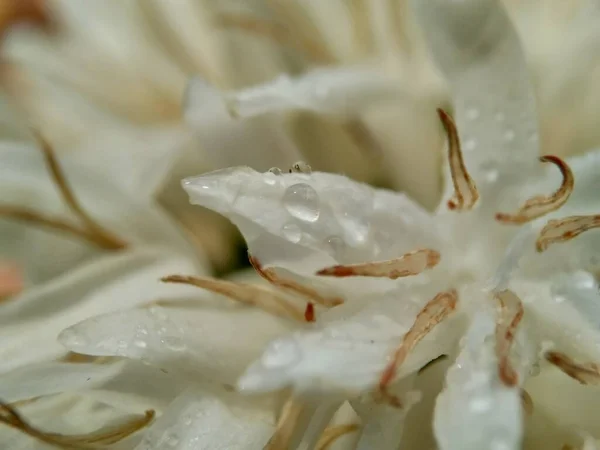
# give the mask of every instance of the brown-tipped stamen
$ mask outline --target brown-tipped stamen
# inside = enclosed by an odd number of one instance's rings
[[[199,287],[215,293],[220,294],[244,304],[258,307],[272,314],[289,318],[303,322],[305,321],[304,312],[293,305],[284,297],[273,291],[260,286],[215,279],[204,277],[173,275],[164,277],[160,280],[164,282],[186,284]]]
[[[24,288],[25,284],[22,269],[17,265],[13,263],[0,262],[0,302],[20,293]]]
[[[354,276],[377,277],[383,277],[393,279],[417,275],[437,265],[440,260],[440,256],[439,252],[429,249],[420,249],[408,253],[398,258],[384,261],[347,265],[337,265],[319,270],[316,274],[322,276],[347,277]]]
[[[292,397],[284,404],[282,412],[277,424],[276,431],[262,450],[288,450],[296,425],[304,407],[304,404],[298,400]]]
[[[534,410],[534,406],[533,401],[530,395],[525,389],[520,389],[521,404],[524,412],[528,415],[532,415]]]
[[[287,26],[259,18],[241,14],[220,14],[217,20],[219,25],[227,28],[236,29],[263,37],[277,42],[280,44],[289,46],[314,62],[321,63],[331,63],[331,57],[328,51],[317,41],[305,36],[294,35]]]
[[[18,430],[27,435],[40,441],[60,448],[81,450],[90,449],[103,449],[122,440],[145,427],[154,419],[155,413],[153,410],[146,411],[144,417],[137,417],[117,425],[104,428],[88,434],[78,435],[65,435],[45,432],[31,425],[21,417],[19,413],[10,405],[0,402],[0,422]]]
[[[310,323],[311,322],[315,322],[316,320],[316,315],[314,305],[313,303],[309,302],[306,306],[304,314],[305,321]]]
[[[50,6],[46,0],[3,0],[0,9],[0,38],[4,38],[7,32],[14,26],[26,23],[42,29],[45,31],[53,31],[54,25],[49,10]]]
[[[289,279],[286,279],[279,276],[273,268],[264,268],[258,259],[249,254],[248,257],[250,263],[257,273],[264,279],[275,286],[295,293],[302,296],[310,301],[325,307],[333,307],[344,303],[343,299],[338,297],[324,297],[316,290]]]
[[[600,385],[600,365],[591,362],[585,363],[578,363],[563,353],[555,351],[549,351],[544,354],[547,361],[554,365],[567,375],[584,385]]]
[[[541,231],[536,243],[537,252],[543,252],[552,244],[568,241],[591,229],[600,227],[600,215],[590,215],[588,216],[572,216],[556,220],[550,220],[547,224]]]
[[[517,212],[512,214],[506,213],[496,213],[496,220],[506,224],[523,224],[536,219],[558,209],[565,204],[573,191],[574,187],[574,176],[569,166],[561,159],[555,156],[548,155],[540,157],[540,161],[554,163],[559,169],[563,177],[561,185],[552,195],[548,196],[538,195],[529,199],[521,206]]]
[[[447,318],[455,308],[458,300],[458,295],[455,289],[454,290],[438,293],[433,299],[428,302],[418,314],[413,325],[404,336],[401,344],[392,356],[391,361],[386,367],[379,381],[379,394],[382,399],[393,406],[402,407],[402,402],[395,396],[388,392],[388,388],[395,378],[398,369],[403,363],[414,347],[437,325]]]
[[[101,248],[108,250],[119,250],[123,249],[125,244],[119,240],[106,239],[102,236],[96,234],[90,230],[86,229],[82,229],[63,220],[46,216],[28,209],[15,206],[0,205],[0,218],[12,219],[47,228],[73,235]]]
[[[473,208],[479,198],[479,194],[474,181],[470,176],[464,163],[458,132],[455,124],[452,118],[444,110],[437,108],[438,114],[446,131],[448,140],[448,154],[449,164],[454,190],[454,195],[448,202],[449,209],[458,211],[469,210]]]
[[[53,148],[39,133],[32,131],[39,143],[52,179],[59,191],[62,198],[69,208],[83,223],[82,227],[76,226],[61,219],[50,217],[32,210],[18,206],[0,205],[0,217],[23,221],[30,224],[49,228],[76,236],[106,250],[122,250],[128,246],[125,242],[105,229],[94,221],[85,211],[78,202],[64,175],[56,158]]]
[[[510,362],[510,353],[516,334],[516,330],[522,319],[524,314],[524,310],[522,302],[518,296],[509,290],[504,290],[495,294],[499,307],[496,322],[496,352],[498,359],[498,372],[500,380],[507,386],[515,386],[518,382],[518,376]]]
[[[334,443],[338,439],[345,435],[356,431],[360,428],[358,424],[347,424],[341,425],[328,427],[324,430],[315,447],[315,450],[326,450],[330,448]]]

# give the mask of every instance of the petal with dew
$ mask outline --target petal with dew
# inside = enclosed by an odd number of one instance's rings
[[[392,259],[420,247],[436,247],[436,231],[430,216],[405,196],[354,182],[343,176],[317,172],[310,174],[293,173],[289,174],[259,173],[249,168],[240,167],[222,170],[184,180],[183,185],[193,203],[213,209],[227,217],[240,228],[248,244],[250,253],[266,266],[277,265],[308,275],[329,265],[364,262],[376,259]]]
[[[189,379],[222,384],[232,384],[248,364],[259,355],[261,350],[268,341],[292,328],[293,323],[252,308],[228,304],[226,299],[207,298],[199,301],[188,300],[174,304],[120,312],[94,317],[64,330],[59,337],[60,342],[73,352],[99,356],[122,356],[143,361],[170,373],[179,374]]]
[[[449,82],[454,102],[454,113],[463,146],[466,166],[480,187],[483,181],[500,179],[505,184],[508,180],[501,176],[517,172],[526,173],[533,169],[538,156],[537,129],[537,118],[534,99],[522,49],[516,33],[500,2],[496,0],[472,0],[457,2],[446,0],[436,0],[428,2],[414,2],[421,23],[435,62]],[[482,189],[482,198],[487,193]]]
[[[176,450],[186,450],[192,448],[196,450],[225,450],[260,449],[266,444],[274,430],[274,424],[270,423],[265,412],[244,405],[229,404],[225,401],[208,393],[191,391],[191,389],[178,397],[160,419],[148,430],[141,443],[137,446],[135,450],[161,450],[165,448]]]
[[[188,286],[169,286],[159,281],[160,276],[171,271],[194,271],[194,265],[189,261],[175,257],[165,258],[164,250],[149,249],[102,257],[37,288],[28,290],[0,306],[0,322],[2,326],[0,333],[2,340],[0,372],[13,369],[28,363],[51,359],[62,355],[67,351],[55,340],[58,333],[66,327],[95,315],[132,307],[160,299],[179,298],[198,294],[197,290]]]

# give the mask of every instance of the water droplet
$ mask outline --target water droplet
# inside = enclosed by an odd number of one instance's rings
[[[473,151],[477,147],[477,143],[476,139],[471,138],[466,140],[463,145],[463,149],[466,151]]]
[[[340,255],[345,248],[345,244],[342,238],[338,236],[334,235],[329,237],[324,241],[329,251],[333,256]]]
[[[273,167],[268,170],[269,173],[279,176],[277,175],[282,175],[283,171],[279,168],[277,167]]]
[[[172,448],[176,447],[179,444],[180,440],[177,434],[171,431],[172,432],[167,432],[164,437],[164,444]]]
[[[261,361],[264,366],[271,368],[295,365],[300,361],[302,354],[298,343],[292,339],[278,339],[269,344],[261,359]]]
[[[294,163],[289,170],[290,173],[297,173],[310,174],[312,173],[312,169],[310,165],[309,166],[306,162],[300,161],[295,163]]]
[[[531,132],[528,138],[529,142],[535,143],[538,142],[539,138],[538,133],[536,132]]]
[[[514,140],[515,136],[515,132],[512,130],[506,130],[504,134],[504,140],[507,142],[511,142]]]
[[[499,175],[499,172],[496,170],[489,170],[485,172],[484,176],[486,181],[490,183],[494,183],[498,179]]]
[[[480,114],[479,110],[475,109],[476,108],[472,108],[468,110],[467,109],[466,116],[468,120],[476,120],[478,117],[479,119]]]
[[[71,328],[67,328],[60,333],[59,339],[62,344],[69,348],[77,347],[81,347],[89,345],[89,340],[85,336]]]
[[[119,340],[117,343],[116,355],[125,356],[127,353],[128,344],[127,341],[123,340]]]
[[[505,117],[503,113],[499,112],[495,114],[495,120],[498,122],[503,122],[505,119]]]
[[[193,420],[192,416],[190,414],[186,414],[183,418],[183,420],[182,420],[184,425],[188,426],[192,424]]]
[[[145,326],[141,325],[138,325],[136,328],[136,334],[139,335],[148,335],[148,331]]]
[[[302,237],[302,232],[300,228],[296,224],[292,223],[286,223],[282,228],[282,235],[289,241],[293,243],[299,243]]]
[[[310,186],[304,183],[299,183],[288,187],[283,197],[283,203],[289,214],[298,219],[308,222],[314,222],[318,220],[320,213],[318,193]]]
[[[167,336],[163,338],[162,337],[161,341],[168,349],[179,352],[185,350],[186,346],[182,339],[178,337],[174,336]]]
[[[159,320],[164,320],[168,319],[168,317],[166,313],[165,313],[163,309],[157,306],[154,306],[149,309],[150,314]]]

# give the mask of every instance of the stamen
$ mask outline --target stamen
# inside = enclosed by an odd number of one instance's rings
[[[315,313],[314,304],[310,302],[306,304],[306,308],[304,313],[304,317],[306,322],[315,322],[316,320],[316,315]]]
[[[552,243],[564,242],[568,241],[578,236],[582,233],[588,230],[600,227],[600,215],[591,215],[587,216],[572,216],[557,220],[550,220],[547,224],[541,231],[536,243],[537,252],[544,252]]]
[[[243,283],[239,283],[202,277],[175,275],[171,275],[162,278],[161,281],[165,282],[187,284],[195,286],[220,294],[244,304],[259,307],[269,313],[294,319],[304,323],[304,313],[293,305],[289,303],[287,299],[277,293],[260,286],[256,286]]]
[[[275,41],[281,44],[287,45],[293,48],[314,62],[319,63],[332,63],[332,58],[330,52],[317,41],[308,37],[296,35],[290,31],[289,27],[283,25],[258,18],[240,14],[221,14],[218,19],[218,23],[222,26],[229,28],[233,28],[258,35]]]
[[[332,426],[325,429],[322,434],[314,450],[327,450],[336,440],[345,435],[353,432],[359,429],[359,424],[345,424],[347,425]]]
[[[131,419],[118,425],[105,428],[88,434],[71,436],[53,433],[49,433],[38,429],[31,425],[23,419],[11,405],[0,402],[0,422],[16,429],[44,443],[62,448],[83,450],[84,449],[101,449],[118,442],[147,426],[153,419],[156,413],[152,410],[146,411],[144,416]]]
[[[437,251],[429,249],[420,249],[408,253],[398,258],[384,261],[347,265],[337,265],[319,270],[316,274],[323,276],[345,277],[352,276],[383,277],[394,279],[416,275],[420,274],[425,270],[436,266],[440,260],[440,255]]]
[[[95,222],[85,211],[76,199],[74,194],[68,184],[55,156],[54,151],[48,142],[36,132],[32,131],[38,140],[52,178],[65,202],[71,211],[83,222],[84,226],[80,228],[61,219],[52,218],[26,208],[8,205],[0,206],[0,217],[4,217],[19,220],[75,235],[104,249],[111,250],[120,250],[126,248],[127,244]]]
[[[495,298],[498,300],[499,308],[498,316],[496,320],[496,352],[498,359],[498,372],[500,380],[507,386],[515,386],[518,381],[518,376],[510,362],[510,353],[512,345],[514,341],[516,329],[523,318],[524,312],[523,304],[518,296],[508,289],[499,292],[495,294]]]
[[[29,23],[42,28],[46,31],[52,31],[53,23],[48,10],[48,6],[46,0],[11,0],[4,1],[0,10],[0,37],[4,37],[5,33],[9,31],[12,26],[24,23]]]
[[[444,111],[438,108],[437,111],[446,131],[448,138],[448,153],[449,163],[455,194],[448,202],[449,209],[459,211],[472,209],[479,198],[479,194],[473,180],[470,176],[465,166],[462,154],[458,132],[455,124],[452,118]]]
[[[302,403],[292,397],[286,401],[276,427],[276,431],[266,445],[263,450],[287,450],[294,432],[297,423],[304,406]]]
[[[538,218],[558,209],[565,204],[573,191],[574,185],[574,176],[568,165],[562,160],[555,156],[548,155],[540,157],[540,162],[550,162],[556,165],[561,172],[563,179],[561,185],[552,195],[548,196],[538,195],[529,199],[521,206],[515,214],[501,213],[496,213],[496,220],[508,224],[523,224]]]
[[[458,300],[456,289],[437,294],[432,300],[431,299],[418,314],[413,325],[404,336],[401,344],[392,357],[392,361],[386,367],[379,381],[379,395],[393,406],[402,407],[402,403],[399,399],[388,392],[388,386],[394,379],[398,369],[406,359],[412,349],[437,325],[450,315],[455,308]]]
[[[525,413],[529,415],[533,415],[534,406],[533,401],[530,395],[525,389],[521,389],[520,393],[521,397],[521,401],[522,407]]]
[[[249,262],[259,275],[273,285],[283,289],[291,291],[306,298],[315,303],[327,307],[333,307],[344,303],[344,300],[338,297],[324,297],[316,290],[289,279],[281,278],[273,268],[264,268],[258,259],[248,254]]]
[[[549,362],[557,367],[567,375],[584,385],[600,385],[600,365],[593,363],[577,363],[565,354],[555,351],[549,351],[545,353],[545,357]]]

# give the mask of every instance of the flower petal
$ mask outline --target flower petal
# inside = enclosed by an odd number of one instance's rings
[[[435,62],[450,84],[455,109],[454,113],[463,147],[466,166],[481,189],[483,184],[508,183],[507,179],[503,177],[516,172],[526,173],[535,167],[539,150],[537,139],[537,118],[534,99],[521,46],[516,33],[499,0],[470,0],[458,2],[447,0],[436,0],[429,2],[414,2]],[[481,195],[485,201],[485,189]]]
[[[296,333],[273,340],[265,350],[260,360],[254,362],[238,382],[238,387],[248,392],[267,392],[290,386],[299,392],[311,394],[335,394],[354,395],[376,388],[394,350],[400,345],[403,336],[412,326],[424,303],[421,299],[430,294],[420,295],[410,292],[394,291],[387,294],[387,298],[372,302],[362,310],[349,317],[340,317],[339,307],[333,309],[329,314],[337,314],[338,320],[333,319],[318,329]],[[450,349],[454,341],[456,331],[449,322],[433,331],[419,343],[418,351],[411,352],[406,361],[398,370],[396,378],[401,378],[415,371]]]
[[[184,180],[183,185],[188,192],[192,203],[213,209],[227,217],[239,227],[247,241],[250,253],[264,265],[280,265],[307,275],[334,264],[372,261],[376,259],[390,259],[435,242],[435,229],[430,216],[405,196],[354,182],[342,176],[317,172],[310,174],[293,173],[289,174],[259,173],[249,168],[240,167],[222,170],[205,175]]]
[[[170,407],[163,415],[147,432],[142,442],[137,446],[135,450],[157,450],[167,448],[175,450],[227,450],[260,449],[266,444],[274,430],[274,425],[267,420],[264,413],[251,408],[228,404],[222,400],[207,393],[187,391],[174,401]]]
[[[94,317],[64,330],[59,338],[63,345],[74,352],[100,356],[122,356],[143,361],[170,373],[181,374],[192,380],[199,380],[222,384],[232,384],[250,361],[257,357],[260,351],[269,340],[291,328],[293,324],[255,309],[225,304],[226,299],[215,301],[206,298],[204,302],[187,301],[183,304],[167,307],[153,306],[147,309],[139,309]]]
[[[194,265],[188,261],[176,258],[164,259],[164,250],[151,250],[146,250],[107,256],[98,259],[35,289],[28,290],[23,294],[1,305],[0,312],[1,334],[3,345],[0,351],[1,358],[0,372],[19,367],[24,364],[57,357],[65,353],[64,348],[55,340],[58,333],[68,326],[95,315],[130,307],[164,298],[180,298],[198,292],[189,286],[169,286],[159,282],[161,276],[172,271],[189,271],[194,269]]]

